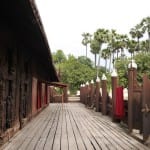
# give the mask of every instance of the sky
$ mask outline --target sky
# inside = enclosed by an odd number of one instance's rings
[[[77,57],[85,55],[85,46],[81,44],[82,38],[81,34],[84,32],[88,32],[92,34],[99,28],[112,29],[116,29],[117,32],[121,34],[128,34],[131,28],[138,24],[144,18],[150,16],[150,10],[149,8],[150,4],[150,0],[35,0],[37,6],[39,11],[44,28],[49,44],[51,52],[55,52],[59,49],[63,50],[66,56],[67,55],[71,54]],[[88,47],[88,57],[94,60],[94,55],[90,53],[90,47]]]

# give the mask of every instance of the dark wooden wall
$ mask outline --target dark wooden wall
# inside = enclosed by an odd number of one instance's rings
[[[36,114],[43,108],[48,105],[48,96],[49,92],[47,83],[42,81],[46,81],[48,75],[46,71],[42,67],[42,63],[38,58],[35,52],[34,54],[31,48],[18,41],[14,33],[11,29],[6,26],[1,24],[0,27],[0,135],[1,139],[0,140],[0,144],[7,140],[17,131],[21,128]]]

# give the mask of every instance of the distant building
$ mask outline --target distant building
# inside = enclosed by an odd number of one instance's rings
[[[0,140],[1,144],[6,141],[17,131],[24,126],[26,122],[30,119],[47,105],[49,101],[48,88],[49,88],[48,83],[58,81],[58,77],[52,62],[52,58],[48,44],[39,15],[33,0],[2,0],[0,6]]]

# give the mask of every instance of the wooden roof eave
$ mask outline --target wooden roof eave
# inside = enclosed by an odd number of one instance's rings
[[[43,69],[49,73],[50,79],[49,81],[58,81],[58,77],[54,66],[53,64],[52,57],[50,50],[44,30],[39,16],[37,14],[39,13],[35,13],[36,6],[35,6],[33,1],[29,0],[23,0],[19,1],[13,0],[15,1],[4,0],[6,1],[2,1],[1,4],[0,8],[1,8],[0,12],[0,17],[2,17],[2,20],[6,21],[7,24],[13,29],[15,34],[19,41],[23,43],[30,51],[34,51],[31,53],[34,54],[34,58],[35,57],[39,56],[40,60],[44,63],[41,64],[44,64]],[[33,8],[34,5],[34,10]]]

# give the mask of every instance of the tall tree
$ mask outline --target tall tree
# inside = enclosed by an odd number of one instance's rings
[[[87,58],[84,56],[79,56],[77,59],[79,63],[84,64],[90,67],[91,69],[93,66],[93,61],[92,63],[91,59]]]
[[[127,44],[127,48],[130,54],[131,54],[131,58],[135,57],[134,56],[135,51],[137,46],[137,41],[136,41],[132,39],[133,40],[128,40]]]
[[[143,37],[144,31],[142,28],[142,25],[141,24],[137,24],[134,28],[131,28],[130,32],[129,32],[132,38],[137,40],[137,44],[135,52],[136,50],[138,52],[139,51],[139,47],[140,39],[141,38]]]
[[[52,54],[53,58],[57,71],[59,79],[61,79],[61,73],[62,67],[61,67],[64,62],[66,62],[67,59],[63,51],[64,50],[57,50],[56,53],[54,53]]]
[[[144,40],[146,41],[141,41],[140,43],[140,47],[141,51],[145,53],[149,53],[150,52],[149,47],[150,49],[149,44],[149,40]]]
[[[117,60],[119,56],[119,51],[121,55],[121,58],[125,57],[124,56],[124,49],[126,48],[128,39],[127,35],[123,34],[117,34],[116,42],[116,46],[115,46],[117,54]]]
[[[87,47],[91,40],[92,35],[89,33],[83,33],[82,36],[83,36],[82,43],[86,48],[86,59],[87,57]]]
[[[105,45],[109,40],[109,30],[108,30],[101,28],[100,29],[96,29],[98,30],[94,33],[94,39],[98,41],[99,45],[99,56],[97,68],[97,77],[98,75],[99,70],[98,72],[98,70],[100,66],[101,51],[101,49],[104,43]]]
[[[74,92],[79,89],[80,85],[87,82],[88,81],[90,81],[95,78],[95,69],[90,66],[87,62],[88,59],[86,59],[83,57],[81,57],[78,59],[70,55],[67,61],[63,64],[62,77],[62,81],[65,83],[67,83],[71,91]],[[91,62],[90,59],[89,61]]]
[[[144,33],[147,32],[148,36],[149,52],[150,52],[150,17],[146,17],[148,18],[144,18],[141,22],[142,29]]]
[[[111,63],[113,63],[113,67],[114,67],[115,55],[117,47],[117,42],[116,42],[118,37],[118,33],[117,35],[116,30],[112,29],[109,33],[109,41],[108,46],[110,50],[110,55],[109,53],[110,58],[109,61],[110,59],[109,66],[109,72],[111,69]]]
[[[56,53],[53,53],[53,59],[55,64],[59,64],[65,62],[66,61],[66,57],[63,51],[64,50],[57,50]]]
[[[95,66],[96,68],[97,56],[98,52],[99,54],[99,42],[97,40],[93,39],[92,39],[90,44],[91,52],[92,53],[93,53],[95,57],[94,62],[95,60]]]
[[[107,48],[103,49],[102,52],[102,57],[105,61],[105,73],[107,70],[107,61],[110,56],[110,50],[108,46]]]

